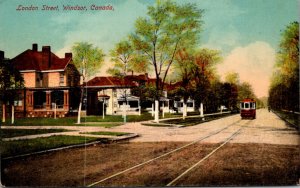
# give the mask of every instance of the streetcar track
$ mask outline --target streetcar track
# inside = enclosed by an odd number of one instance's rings
[[[156,160],[164,157],[173,153],[181,150],[187,147],[197,143],[201,141],[217,134],[223,131],[224,130],[228,129],[228,128],[237,124],[242,121],[240,120],[239,120],[235,122],[230,124],[224,128],[221,129],[214,132],[210,134],[200,138],[183,146],[180,147],[166,153],[141,163],[114,174],[105,178],[95,182],[88,185],[87,186],[87,187],[91,187],[103,182],[110,179],[118,176],[132,170],[145,165],[152,162]],[[247,123],[245,125],[249,123],[247,121]],[[242,126],[244,125],[239,125]]]
[[[165,186],[171,186],[177,181],[187,174],[200,164],[211,156],[216,152],[230,141],[241,132],[242,129],[246,127],[242,127],[236,131],[229,137],[220,145],[204,157],[198,161],[198,162],[194,164],[189,168],[174,179]]]

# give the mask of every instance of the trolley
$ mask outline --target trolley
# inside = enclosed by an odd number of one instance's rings
[[[256,101],[253,99],[245,99],[241,101],[240,106],[240,114],[242,119],[245,118],[251,118],[255,119],[256,117]]]

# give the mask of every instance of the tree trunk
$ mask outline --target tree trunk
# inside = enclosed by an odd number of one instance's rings
[[[187,115],[187,106],[186,101],[183,101],[183,120],[185,120],[185,118]]]
[[[3,123],[7,121],[6,120],[5,114],[6,116],[5,108],[5,104],[3,102],[2,107],[2,111],[3,115],[2,120]]]
[[[14,124],[14,105],[12,105],[12,113],[11,116],[12,114],[11,124]]]
[[[81,122],[81,113],[82,103],[81,100],[79,106],[78,111],[77,124],[80,124]]]
[[[200,117],[204,117],[203,108],[203,103],[201,103],[200,106]]]
[[[164,100],[163,102],[162,105],[163,103],[162,108],[163,106],[162,111],[162,117],[164,118],[165,111]]]
[[[123,114],[124,122],[125,124],[127,120],[126,119],[126,114],[127,116],[126,112],[127,114],[126,110],[127,112],[126,105],[127,107],[127,102],[124,101],[123,104]]]
[[[78,111],[77,124],[80,124],[81,122],[81,112],[83,97],[83,89],[82,87],[81,92],[80,101]]]
[[[56,107],[56,103],[54,103],[54,119],[56,119],[56,114],[57,110]]]
[[[151,114],[153,118],[154,115],[154,105],[152,101]]]
[[[155,120],[153,120],[157,123],[159,123],[159,101],[157,100],[155,100]]]

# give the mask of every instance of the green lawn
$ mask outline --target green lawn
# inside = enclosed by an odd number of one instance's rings
[[[300,130],[300,115],[298,114],[293,113],[285,111],[274,111],[277,113],[284,119],[288,122],[292,124],[299,130]]]
[[[77,117],[68,117],[53,119],[55,118],[17,118],[16,117],[14,126],[33,126],[31,125],[40,126],[75,126],[73,125],[80,126],[103,126],[108,127],[122,125],[119,123],[124,121],[124,120],[121,115],[107,115],[104,120],[103,118],[102,120],[102,116],[92,116],[82,117],[81,120],[81,124],[76,124],[77,120]],[[153,119],[153,118],[150,113],[143,113],[141,116],[137,115],[128,115],[126,121],[127,122],[136,122],[149,120]],[[120,122],[117,124],[89,124],[84,122],[117,122],[115,123]],[[1,124],[6,125],[11,125],[11,123],[10,119],[7,119],[5,123],[1,123]]]
[[[185,120],[181,119],[176,119],[161,121],[161,123],[174,124],[186,126],[191,126],[199,124],[205,122],[218,119],[221,118],[232,115],[233,114],[226,114],[222,114],[207,116],[205,116],[205,120],[202,119],[204,118],[198,117],[186,118]]]
[[[68,117],[53,119],[55,118],[17,118],[16,117],[14,126],[33,126],[31,125],[38,126],[93,126],[112,127],[121,125],[124,121],[123,117],[120,115],[107,115],[103,120],[102,116],[92,116],[82,117],[81,120],[81,124],[76,124],[77,120],[77,117]],[[137,122],[151,120],[155,119],[152,117],[151,113],[143,113],[141,116],[137,115],[128,115],[126,121],[127,122]],[[178,113],[174,114],[169,113],[165,113],[165,117],[163,118],[169,118],[180,117],[183,115]],[[9,118],[4,125],[11,125]],[[188,115],[195,115],[199,112],[194,112],[196,113],[188,113]],[[162,119],[162,115],[160,112],[160,119]],[[181,123],[176,123],[178,121],[174,121],[176,125]]]
[[[122,136],[127,135],[130,133],[120,132],[105,132],[102,131],[98,132],[82,132],[79,134],[87,134],[98,135],[102,135],[117,136]]]
[[[106,139],[92,138],[88,137],[78,136],[50,136],[52,137],[43,138],[39,138],[27,140],[7,141],[1,141],[0,148],[1,156],[2,158],[6,157],[13,156],[30,153],[33,152],[42,151],[55,148],[72,145],[81,144],[99,140],[103,141],[103,142],[108,140]]]
[[[28,135],[43,134],[48,133],[65,132],[69,131],[71,130],[61,129],[0,129],[0,137],[3,138],[9,138]]]

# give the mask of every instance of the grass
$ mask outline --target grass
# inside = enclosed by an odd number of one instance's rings
[[[2,159],[4,157],[14,156],[33,152],[42,151],[46,150],[65,146],[81,144],[99,140],[103,140],[104,141],[108,139],[105,139],[93,138],[78,136],[50,136],[52,137],[43,138],[39,138],[26,140],[8,141],[1,141],[1,146],[0,150]]]
[[[105,116],[105,119],[102,119],[102,116],[87,116],[86,118],[86,122],[123,122],[124,120],[122,116],[120,115],[109,115]],[[126,118],[126,122],[136,122],[145,121],[153,119],[153,118],[150,113],[144,113],[140,115],[142,116],[136,115],[127,115]]]
[[[218,115],[204,116],[205,120],[204,121],[202,117],[198,117],[186,118],[185,120],[181,119],[175,119],[162,121],[161,123],[173,124],[187,126],[191,126],[195,125],[209,121],[214,120],[231,115],[232,114],[216,114]]]
[[[77,117],[68,117],[53,119],[55,118],[37,118],[39,117],[33,118],[16,118],[15,121],[14,126],[33,126],[31,125],[40,126],[75,126],[73,125],[80,126],[100,126],[109,127],[121,125],[120,122],[123,122],[124,120],[121,115],[107,115],[104,120],[103,118],[102,120],[102,116],[92,116],[82,117],[81,120],[81,124],[76,124],[77,120]],[[129,122],[136,122],[149,120],[153,119],[153,118],[150,113],[143,113],[141,116],[137,115],[128,115],[126,121]],[[10,119],[7,119],[5,123],[0,123],[3,125],[11,125],[11,123]],[[114,122],[119,124],[102,124],[102,122]],[[98,124],[91,124],[87,123],[87,124],[84,122],[101,122]]]
[[[69,131],[71,130],[61,129],[0,129],[0,132],[1,138],[9,138],[21,136],[30,135],[42,134],[49,133],[64,132]]]
[[[98,132],[82,132],[79,134],[87,134],[98,135],[102,135],[117,136],[122,136],[127,135],[130,133],[118,132],[105,132],[102,131]]]
[[[291,124],[296,128],[299,130],[300,130],[300,115],[295,113],[284,111],[274,111],[278,114],[285,120]]]

